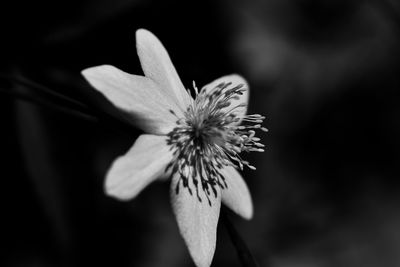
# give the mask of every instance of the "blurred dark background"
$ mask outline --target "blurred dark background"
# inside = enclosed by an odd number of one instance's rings
[[[145,28],[155,33],[166,47],[185,85],[190,86],[193,79],[201,86],[224,74],[239,73],[248,79],[251,89],[250,112],[264,114],[270,132],[263,137],[267,152],[248,157],[259,169],[244,173],[255,203],[255,217],[248,222],[232,216],[233,221],[261,266],[286,267],[345,267],[400,266],[400,150],[400,95],[398,91],[400,83],[400,2],[392,0],[328,0],[178,1],[145,0],[25,1],[4,1],[0,10],[0,65],[1,173],[1,266],[156,266],[194,266],[180,236],[169,204],[168,183],[154,183],[131,202],[120,202],[105,196],[103,190],[104,174],[114,158],[127,150],[141,132],[118,122],[118,112],[83,80],[79,72],[86,67],[109,63],[131,73],[142,74],[135,47],[135,29]],[[224,225],[220,222],[213,266],[240,266]],[[101,119],[62,112],[58,97],[50,99],[41,86],[78,100],[89,107],[83,110]],[[18,100],[22,97],[33,99],[40,105]]]

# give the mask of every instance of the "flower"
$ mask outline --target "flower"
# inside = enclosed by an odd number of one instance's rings
[[[127,153],[114,161],[106,176],[105,189],[107,194],[121,200],[128,200],[133,198],[145,187],[154,180],[167,176],[172,177],[170,194],[173,210],[176,216],[179,228],[195,264],[200,267],[210,266],[214,254],[216,241],[216,230],[219,216],[221,201],[236,213],[247,219],[252,218],[253,208],[250,193],[243,179],[237,170],[247,166],[252,169],[256,169],[239,156],[240,152],[263,151],[263,146],[255,135],[256,129],[267,130],[261,126],[264,117],[260,115],[245,115],[248,101],[248,85],[240,75],[231,75],[220,78],[205,86],[199,91],[194,83],[194,97],[184,87],[163,45],[151,32],[141,29],[136,32],[137,51],[145,76],[131,75],[109,65],[97,66],[83,70],[82,74],[92,86],[100,92],[119,109],[128,114],[133,124],[142,129],[145,133],[139,137]],[[247,125],[240,125],[241,121]]]

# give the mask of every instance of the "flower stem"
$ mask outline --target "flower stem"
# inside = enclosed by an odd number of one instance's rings
[[[21,76],[15,77],[17,76],[11,76],[4,74],[0,74],[0,78],[5,80],[25,86],[29,88],[33,88],[43,93],[48,96],[50,96],[56,99],[63,101],[68,104],[73,105],[82,109],[88,109],[87,105],[84,104],[70,97],[60,93],[45,86],[30,80]]]
[[[137,129],[130,124],[124,117],[123,114],[113,114],[95,106],[89,106],[82,102],[71,97],[58,92],[38,83],[29,80],[23,77],[17,77],[0,73],[0,83],[1,81],[0,93],[20,100],[29,102],[46,108],[50,108],[81,119],[92,122],[101,122],[101,125],[106,125],[113,129],[119,129],[120,131],[129,135],[137,134]],[[19,87],[14,85],[21,85]]]
[[[23,77],[17,77],[4,74],[0,74],[0,79],[6,84],[5,87],[11,87],[7,89],[0,87],[0,93],[2,93],[18,99],[50,108],[87,120],[93,121],[97,121],[98,119],[95,115],[91,113],[86,105],[72,98],[50,89],[44,86],[29,80]],[[23,87],[14,87],[15,83]]]
[[[236,229],[230,219],[228,213],[225,208],[221,209],[222,220],[227,230],[233,245],[235,247],[238,258],[242,265],[242,266],[247,267],[259,267],[259,266],[249,249],[237,230]]]
[[[84,112],[54,104],[50,102],[40,98],[34,97],[24,93],[18,92],[12,90],[8,90],[0,88],[0,93],[2,93],[19,99],[25,101],[35,104],[36,104],[49,108],[63,112],[67,114],[72,115],[79,118],[91,121],[97,121],[96,117],[90,114]]]

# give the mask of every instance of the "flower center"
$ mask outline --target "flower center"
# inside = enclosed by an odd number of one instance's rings
[[[240,157],[239,153],[252,151],[263,152],[264,145],[259,143],[260,139],[254,135],[256,130],[268,131],[260,125],[266,117],[257,114],[251,115],[238,115],[238,109],[246,107],[245,102],[232,106],[232,100],[238,101],[246,89],[242,83],[234,87],[230,82],[223,82],[210,90],[203,89],[199,92],[194,83],[195,98],[185,112],[183,118],[178,118],[176,127],[168,134],[167,143],[173,151],[174,158],[165,169],[180,176],[176,188],[177,195],[181,185],[192,195],[195,190],[199,202],[203,201],[198,190],[203,190],[209,204],[211,195],[217,196],[217,188],[226,189],[229,185],[220,170],[226,166],[233,166],[242,170],[244,166],[254,169],[256,168]],[[239,125],[240,121],[246,125]],[[171,109],[171,113],[175,114]]]

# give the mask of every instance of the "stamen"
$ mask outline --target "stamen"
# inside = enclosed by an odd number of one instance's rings
[[[196,191],[196,196],[200,202],[203,202],[198,190],[203,190],[210,207],[212,197],[217,198],[217,188],[224,189],[228,188],[228,183],[220,170],[228,165],[242,170],[246,166],[254,171],[256,169],[238,155],[242,152],[263,152],[264,145],[259,142],[261,138],[255,137],[255,130],[268,131],[260,125],[266,117],[257,114],[238,116],[236,112],[238,108],[245,107],[245,103],[236,104],[227,110],[232,104],[232,100],[238,100],[246,90],[242,83],[232,87],[232,82],[222,82],[210,90],[204,88],[199,92],[193,80],[194,95],[192,103],[188,106],[183,118],[179,118],[172,110],[170,112],[177,117],[176,126],[168,135],[167,143],[173,152],[174,158],[165,169],[178,176],[179,180],[176,187],[176,193],[179,194],[179,187],[184,186],[192,196]],[[245,125],[238,125],[240,121]]]

